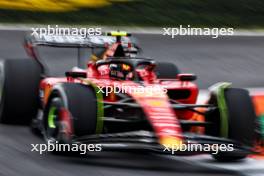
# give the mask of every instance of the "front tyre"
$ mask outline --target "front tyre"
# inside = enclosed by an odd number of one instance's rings
[[[228,88],[224,90],[224,98],[227,110],[227,114],[228,120],[227,122],[228,126],[226,127],[228,130],[228,138],[235,141],[240,143],[245,146],[252,147],[254,146],[255,137],[256,121],[257,118],[255,113],[253,104],[250,96],[247,90],[236,88]],[[249,152],[237,152],[236,150],[232,152],[220,152],[213,156],[216,160],[221,161],[231,161],[240,160],[246,158]]]
[[[80,84],[64,83],[65,84],[57,85],[54,89],[51,95],[48,103],[44,111],[44,120],[43,118],[44,126],[44,136],[47,141],[57,141],[60,143],[71,143],[72,137],[80,137],[86,135],[96,134],[98,127],[102,127],[102,125],[97,123],[102,123],[101,119],[99,119],[97,111],[101,108],[98,107],[96,94],[92,87]]]

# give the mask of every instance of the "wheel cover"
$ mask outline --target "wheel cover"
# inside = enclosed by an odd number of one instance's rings
[[[211,87],[210,88],[211,91],[216,95],[217,101],[218,106],[220,114],[220,133],[221,137],[226,137],[227,139],[229,132],[229,125],[228,121],[229,115],[227,106],[225,98],[225,89],[231,87],[231,83],[223,82],[221,82],[216,84]]]
[[[46,129],[47,128],[46,130],[47,136],[47,137],[49,140],[53,139],[53,140],[57,138],[59,134],[59,128],[57,120],[59,120],[58,108],[54,106],[51,106],[48,113],[47,122],[46,121],[47,125]]]
[[[55,119],[57,115],[55,113],[57,109],[56,107],[51,107],[48,114],[48,127],[51,128],[56,128],[55,121]]]

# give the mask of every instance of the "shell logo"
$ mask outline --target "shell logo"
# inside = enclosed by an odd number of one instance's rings
[[[72,11],[77,10],[81,8],[95,8],[110,5],[114,2],[125,2],[129,0],[63,0],[59,1],[55,0],[18,0],[14,1],[6,0],[0,0],[0,9],[1,9],[22,10],[52,12],[59,12]]]

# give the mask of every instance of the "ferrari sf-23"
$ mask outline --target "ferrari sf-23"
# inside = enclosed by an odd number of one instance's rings
[[[253,148],[256,138],[256,116],[251,98],[247,90],[237,88],[233,88],[231,84],[223,82],[218,83],[209,88],[210,96],[205,104],[196,104],[199,90],[194,82],[197,77],[193,74],[181,73],[174,63],[162,62],[162,58],[151,59],[140,56],[141,49],[131,35],[125,32],[113,32],[100,36],[46,36],[42,37],[34,36],[26,36],[24,46],[31,59],[17,59],[1,60],[0,69],[0,85],[1,92],[0,105],[1,109],[0,118],[1,123],[18,124],[31,124],[32,128],[39,130],[46,141],[50,141],[71,144],[101,144],[103,151],[122,150],[140,150],[165,154],[188,155],[203,153],[211,153],[216,149],[220,150],[211,156],[220,161],[241,160],[253,152]],[[78,65],[69,70],[65,70],[65,75],[61,77],[52,76],[48,70],[48,66],[41,58],[37,49],[41,47],[76,48],[78,52]],[[211,150],[198,149],[198,151],[182,150],[183,144],[205,146]],[[223,145],[232,146],[233,150],[224,149]],[[192,118],[198,113],[203,119]],[[63,64],[63,58],[52,58],[58,60]]]

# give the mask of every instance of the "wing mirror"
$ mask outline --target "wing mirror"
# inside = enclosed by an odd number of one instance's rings
[[[194,74],[179,74],[177,75],[177,79],[179,79],[181,81],[195,81],[197,78],[198,77]]]

